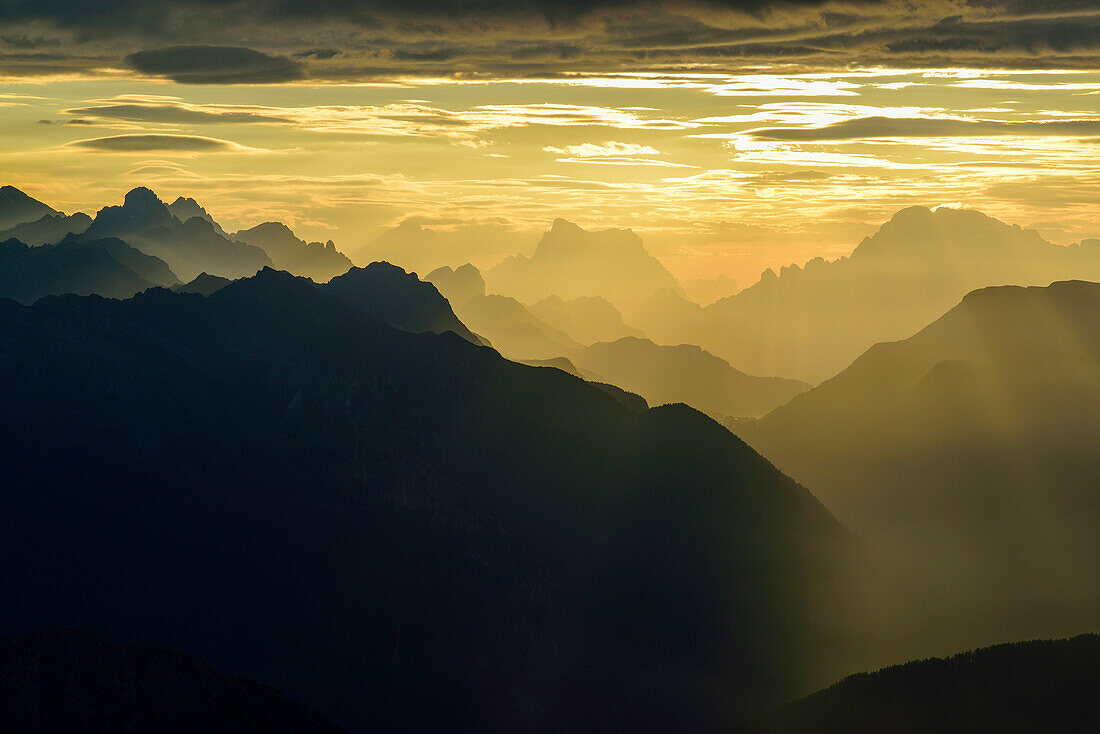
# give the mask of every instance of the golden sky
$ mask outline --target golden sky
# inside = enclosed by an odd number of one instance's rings
[[[4,180],[59,209],[92,212],[141,184],[163,197],[194,196],[229,231],[278,218],[309,239],[331,239],[350,254],[387,228],[411,217],[436,228],[469,230],[470,258],[485,266],[504,253],[530,249],[556,216],[589,228],[631,227],[680,278],[728,274],[748,286],[764,268],[845,254],[897,209],[913,204],[970,206],[1064,244],[1100,234],[1100,10],[1096,3],[874,2],[549,3],[320,2],[293,11],[278,3],[189,2],[97,4],[0,0],[0,167]]]

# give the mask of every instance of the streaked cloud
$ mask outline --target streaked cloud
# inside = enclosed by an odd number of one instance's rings
[[[68,144],[72,147],[100,151],[127,153],[134,153],[156,151],[197,152],[211,152],[241,150],[241,146],[231,142],[214,138],[184,135],[146,134],[132,134],[74,141]]]

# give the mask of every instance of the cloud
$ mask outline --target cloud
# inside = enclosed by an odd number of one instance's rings
[[[221,108],[205,109],[199,106],[180,103],[159,104],[123,103],[81,107],[64,110],[66,114],[106,119],[167,124],[270,123],[281,123],[290,122],[287,118],[275,116],[245,109]]]
[[[747,131],[748,135],[760,140],[794,142],[838,141],[879,138],[912,138],[999,136],[1100,136],[1100,119],[1055,120],[1049,121],[1006,121],[939,118],[900,118],[873,116],[847,120],[818,127],[763,128]]]
[[[199,84],[255,84],[287,82],[304,78],[303,67],[300,62],[283,56],[275,56],[248,48],[233,46],[219,46],[187,45],[140,51],[126,56],[126,62],[137,71],[147,74],[167,77],[178,83]]]
[[[0,64],[8,76],[83,69],[86,74],[101,74],[124,57],[131,68],[186,83],[277,83],[304,78],[341,81],[420,76],[517,78],[615,69],[623,71],[667,69],[670,64],[744,64],[810,70],[843,68],[855,58],[863,65],[1022,68],[1095,68],[1100,44],[1100,11],[1095,0],[998,0],[564,0],[480,0],[476,2],[425,0],[316,0],[306,3],[265,0],[244,3],[225,0],[118,0],[107,4],[85,0],[0,0],[6,35],[0,38]],[[728,88],[727,95],[770,94],[770,87]],[[201,37],[209,46],[183,45]],[[236,46],[246,37],[251,48]]]
[[[585,158],[592,157],[617,157],[647,155],[657,155],[661,152],[651,146],[610,141],[600,145],[586,143],[578,145],[569,145],[562,147],[544,147],[543,151],[559,154]]]
[[[161,151],[184,152],[207,152],[237,150],[244,149],[233,142],[208,137],[183,135],[149,134],[133,134],[74,141],[68,144],[69,146],[99,151],[120,152],[138,152]]]

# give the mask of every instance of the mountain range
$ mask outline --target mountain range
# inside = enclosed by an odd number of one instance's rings
[[[680,725],[696,731],[725,729],[751,713],[837,675],[834,587],[854,546],[850,535],[812,496],[714,421],[682,405],[639,410],[560,370],[518,365],[454,333],[409,333],[392,325],[439,323],[417,310],[435,289],[410,277],[379,280],[392,289],[371,297],[377,265],[322,285],[268,269],[203,296],[154,288],[125,301],[73,296],[41,298],[32,308],[0,300],[0,408],[6,511],[0,519],[0,568],[12,592],[0,610],[0,629],[65,623],[135,644],[184,650],[220,667],[274,686],[355,731],[401,729],[667,730]]]
[[[1009,225],[972,210],[912,207],[898,212],[872,236],[865,239],[849,256],[828,262],[821,258],[781,269],[778,275],[769,269],[755,285],[701,309],[687,303],[670,303],[670,294],[658,294],[661,304],[643,304],[631,314],[632,322],[657,342],[698,344],[750,374],[781,375],[816,383],[837,373],[873,344],[907,337],[942,314],[972,290],[993,285],[1045,285],[1064,279],[1100,280],[1100,241],[1088,241],[1072,246],[1057,246],[1042,239],[1036,232]]]

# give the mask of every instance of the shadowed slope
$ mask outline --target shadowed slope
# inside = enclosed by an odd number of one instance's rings
[[[165,650],[136,648],[108,643],[78,630],[52,628],[9,639],[0,639],[0,730],[27,733],[69,732],[73,734],[97,732],[187,734],[194,733],[231,734],[248,732],[337,734],[340,730],[324,717],[262,685],[218,673],[193,658]]]
[[[1100,700],[1096,695],[1096,684],[1100,677],[1100,635],[1083,635],[1071,639],[1033,641],[999,645],[940,659],[923,660],[852,676],[820,692],[781,707],[743,727],[744,734],[846,734],[853,731],[868,734],[971,734],[977,732],[1086,734],[1100,730]]]
[[[82,244],[69,244],[31,248],[15,239],[0,243],[0,298],[9,298],[29,305],[44,296],[71,293],[82,295],[99,294],[110,297],[126,298],[153,286],[152,282],[120,262],[120,258],[139,268],[154,261],[168,271],[164,263],[134,250],[119,241]]]
[[[806,684],[806,668],[829,663],[817,635],[829,612],[815,592],[830,585],[849,537],[816,500],[719,425],[683,405],[635,413],[600,390],[558,370],[523,367],[450,334],[410,334],[364,318],[353,298],[267,269],[205,297],[154,290],[125,302],[73,297],[46,299],[31,309],[0,301],[0,423],[8,436],[0,557],[12,593],[0,612],[0,630],[59,622],[195,653],[213,664],[272,684],[358,730],[393,729],[662,730],[681,725],[696,731],[718,729]]]
[[[60,242],[68,235],[83,233],[93,221],[87,214],[77,213],[70,216],[59,214],[48,214],[34,221],[22,223],[0,232],[0,242],[9,239],[17,239],[31,246],[38,246]]]
[[[753,424],[737,429],[749,442],[793,476],[808,483],[842,518],[899,563],[890,576],[900,579],[902,566],[914,574],[911,593],[925,583],[924,598],[905,605],[911,623],[935,636],[937,625],[958,635],[945,642],[955,649],[996,639],[1059,635],[1100,625],[1100,541],[1095,530],[1100,522],[1100,457],[1094,444],[1100,432],[1100,283],[1060,282],[1045,288],[999,287],[970,292],[955,308],[907,340],[876,345],[844,371]]]

